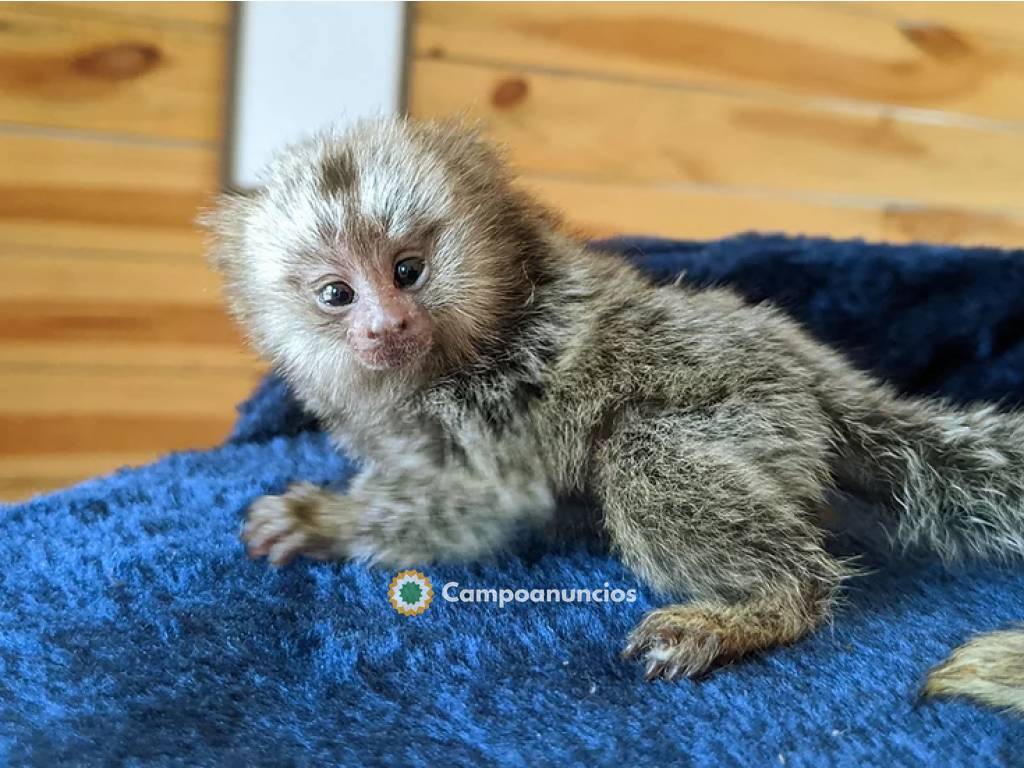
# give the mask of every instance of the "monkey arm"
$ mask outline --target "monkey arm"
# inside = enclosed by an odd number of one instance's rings
[[[485,555],[505,545],[518,529],[547,522],[555,508],[554,496],[544,477],[524,465],[503,471],[477,466],[448,466],[440,471],[428,464],[420,466],[372,469],[357,478],[347,497],[348,503],[360,511],[347,555],[391,565],[399,565],[437,560],[468,559]]]
[[[261,497],[251,506],[242,535],[253,557],[266,556],[271,563],[282,566],[299,553],[322,559],[352,558],[394,566],[442,560],[472,559],[504,547],[517,530],[547,522],[555,509],[555,495],[535,451],[526,451],[526,441],[505,438],[498,444],[475,442],[472,454],[440,462],[422,455],[402,455],[387,463],[373,463],[354,479],[347,493],[331,492],[305,483],[292,486],[285,495]]]

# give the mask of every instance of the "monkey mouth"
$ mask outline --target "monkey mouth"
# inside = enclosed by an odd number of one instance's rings
[[[410,340],[409,342],[393,344],[383,344],[368,348],[357,350],[357,357],[364,366],[372,370],[392,370],[406,367],[411,365],[425,356],[431,346],[430,340]]]

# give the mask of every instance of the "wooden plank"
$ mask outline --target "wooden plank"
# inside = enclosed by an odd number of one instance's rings
[[[10,253],[29,248],[101,250],[140,254],[195,255],[203,251],[203,238],[193,223],[198,210],[208,204],[219,183],[219,158],[216,149],[200,147],[166,147],[0,132],[0,253]]]
[[[151,187],[162,192],[207,191],[215,189],[219,181],[220,158],[216,148],[177,146],[158,146],[28,133],[4,132],[0,134],[0,184],[8,186],[16,183],[28,188],[41,186],[66,187],[94,192],[108,187],[140,193]]]
[[[466,62],[481,62],[677,84],[689,84],[915,107],[1013,121],[1024,121],[1024,5],[1017,3],[971,3],[943,12],[944,3],[910,3],[897,12],[879,8],[849,8],[843,3],[428,3],[415,4],[414,45],[416,56]]]
[[[212,370],[190,365],[173,372],[160,368],[123,368],[118,370],[63,364],[58,367],[29,367],[0,365],[0,498],[13,499],[61,486],[125,465],[146,462],[171,450],[204,448],[222,442],[236,418],[234,406],[249,394],[261,375],[261,371]]]
[[[68,252],[97,250],[140,257],[157,256],[165,258],[176,258],[201,253],[204,247],[202,234],[193,228],[155,228],[124,223],[103,224],[71,221],[47,222],[45,218],[21,220],[5,218],[0,204],[0,253],[9,253],[13,248],[23,253],[39,248],[49,248]]]
[[[226,27],[230,24],[235,3],[229,2],[176,1],[172,2],[107,2],[94,0],[90,2],[49,2],[44,5],[59,8],[59,13],[96,17],[116,18],[121,17],[153,19],[165,22],[176,22],[198,24],[221,28]],[[10,3],[17,6],[20,10],[47,11],[52,9],[35,7],[43,4],[32,2]]]
[[[901,2],[885,0],[884,2],[851,2],[842,4],[846,13],[870,15],[885,19],[903,29],[914,26],[929,31],[940,37],[955,34],[986,35],[1018,48],[1024,47],[1024,2],[983,2],[969,1],[953,2],[905,1]]]
[[[0,305],[0,345],[11,343],[27,343],[38,344],[79,342],[101,344],[153,344],[170,343],[184,345],[235,347],[240,343],[237,333],[219,305],[176,304],[160,300],[158,286],[149,286],[155,294],[152,301],[110,302],[97,299],[81,300],[65,299],[59,296],[59,287],[47,300],[32,299],[7,301]]]
[[[691,183],[805,194],[821,193],[890,201],[914,201],[942,207],[958,207],[966,199],[975,207],[1024,212],[1024,133],[899,120],[879,108],[844,111],[794,102],[521,71],[421,59],[413,66],[410,112],[417,117],[445,116],[462,112],[484,121],[492,135],[509,147],[513,164],[526,173],[573,176],[580,179]]]
[[[646,185],[588,182],[527,177],[521,183],[547,204],[564,213],[569,229],[585,237],[597,238],[630,233],[694,239],[712,239],[752,230],[902,243],[918,241],[964,245],[985,245],[1024,248],[1024,219],[957,209],[840,206],[812,202],[736,194],[699,188],[653,188]]]
[[[218,277],[197,258],[189,256],[172,259],[138,259],[107,254],[75,253],[71,254],[37,253],[0,254],[0,330],[0,365],[107,366],[114,368],[147,366],[168,368],[211,367],[258,371],[266,367],[242,344],[240,334],[223,309]]]
[[[34,415],[0,414],[0,459],[29,455],[50,457],[84,451],[97,454],[166,452],[211,445],[223,439],[230,429],[235,415],[230,407],[217,417],[169,416],[160,414],[123,416],[86,414]]]
[[[103,475],[125,466],[137,466],[157,458],[158,452],[149,451],[95,452],[86,448],[80,451],[59,453],[27,454],[0,457],[0,501],[18,501],[42,493],[66,487],[99,475]]]
[[[183,370],[198,368],[240,371],[244,374],[264,372],[268,366],[242,343],[204,343],[163,341],[156,343],[145,341],[121,341],[115,342],[77,339],[72,341],[49,341],[44,344],[27,340],[5,340],[0,343],[0,369],[13,366],[46,369],[59,376],[63,370],[71,370],[77,367],[102,368],[117,370],[139,367],[150,369],[163,369],[176,377]]]
[[[0,4],[0,122],[55,128],[100,131],[162,139],[219,142],[223,134],[228,42],[226,33],[220,29],[125,17],[84,16],[54,7],[23,8]]]
[[[61,369],[6,366],[0,369],[0,415],[32,418],[70,414],[85,414],[122,417],[146,415],[204,417],[222,419],[233,414],[234,405],[246,396],[259,379],[259,372],[249,371],[191,368],[182,369],[175,375],[162,368],[127,368],[115,371],[99,367],[66,367]]]
[[[189,256],[170,259],[133,258],[104,252],[27,251],[23,249],[0,250],[0,306],[8,302],[38,302],[51,301],[58,295],[61,302],[92,301],[100,305],[136,302],[144,305],[151,300],[179,305],[221,305],[220,279],[201,259]]]

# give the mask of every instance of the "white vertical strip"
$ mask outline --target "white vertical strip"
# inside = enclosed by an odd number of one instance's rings
[[[240,9],[236,62],[236,77],[229,147],[229,185],[246,189],[256,185],[257,173],[275,149],[332,121],[349,121],[370,115],[395,113],[401,108],[404,61],[404,10],[401,2],[245,2]]]

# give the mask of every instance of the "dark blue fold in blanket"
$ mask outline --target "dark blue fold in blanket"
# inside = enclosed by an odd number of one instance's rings
[[[232,439],[212,451],[180,454],[0,511],[0,764],[507,764],[642,764],[822,766],[1019,765],[1024,758],[1024,723],[960,702],[916,702],[924,671],[970,634],[1024,620],[1024,570],[975,565],[947,571],[929,563],[883,564],[850,586],[847,604],[832,625],[806,641],[724,669],[701,683],[644,684],[640,668],[617,658],[625,634],[658,600],[614,559],[582,549],[512,553],[484,564],[425,568],[438,591],[447,581],[474,588],[639,587],[636,603],[452,604],[438,595],[423,616],[398,616],[385,597],[391,574],[348,564],[301,563],[280,572],[246,559],[236,536],[243,509],[255,495],[282,490],[294,478],[342,485],[352,469],[272,378],[243,407]],[[708,244],[634,240],[613,244],[660,279],[732,285],[750,300],[781,304],[819,336],[908,392],[1019,404],[1024,396],[1024,253],[920,246],[898,247],[750,235]]]

